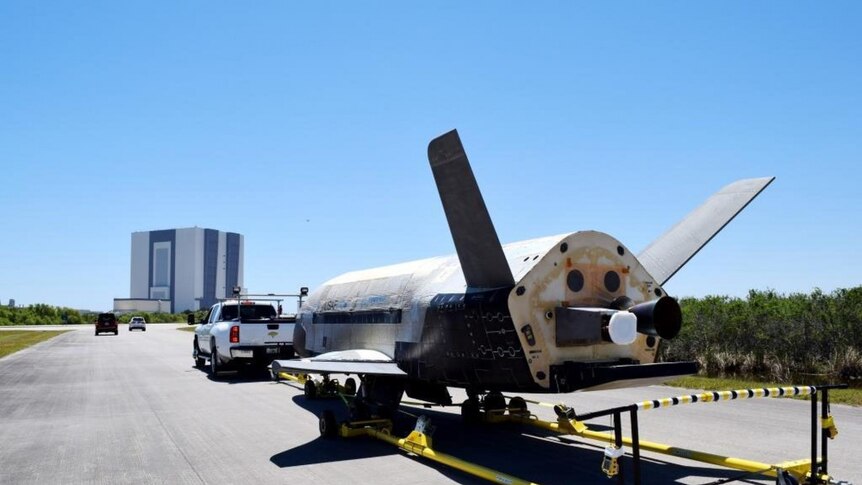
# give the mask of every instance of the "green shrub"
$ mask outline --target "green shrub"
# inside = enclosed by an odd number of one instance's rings
[[[785,382],[802,374],[824,374],[845,379],[862,376],[862,288],[839,289],[827,294],[816,288],[811,294],[794,293],[786,295],[770,290],[763,291],[751,290],[745,299],[722,296],[709,296],[700,299],[684,298],[679,301],[683,310],[683,328],[676,338],[663,344],[660,356],[665,361],[695,360],[700,363],[702,374],[715,377],[750,377]]]
[[[50,325],[73,324],[80,324],[88,322],[88,318],[76,310],[62,307],[55,307],[44,304],[36,304],[25,307],[0,307],[0,326],[13,325]]]

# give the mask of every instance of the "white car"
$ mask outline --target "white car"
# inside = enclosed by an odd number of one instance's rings
[[[137,329],[144,331],[146,331],[146,320],[142,317],[133,317],[130,321],[128,327],[129,331]]]

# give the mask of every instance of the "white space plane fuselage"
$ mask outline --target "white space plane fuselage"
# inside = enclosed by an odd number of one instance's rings
[[[303,359],[274,362],[274,369],[308,372],[360,374],[364,385],[385,380],[387,392],[400,398],[401,390],[415,398],[448,404],[447,386],[467,388],[469,394],[488,392],[565,392],[642,385],[697,371],[694,362],[655,363],[661,338],[674,338],[681,326],[681,311],[675,300],[667,296],[662,285],[773,180],[769,178],[743,180],[725,187],[637,256],[615,238],[601,232],[584,231],[500,245],[456,131],[452,131],[430,142],[429,158],[458,254],[347,273],[330,280],[313,292],[299,312],[293,344]]]
[[[636,304],[658,299],[664,292],[626,247],[606,234],[588,231],[548,237],[504,245],[504,253],[517,283],[512,287],[469,291],[457,255],[452,255],[347,273],[329,281],[311,295],[300,312],[299,323],[305,331],[304,346],[306,356],[353,349],[373,349],[395,360],[409,375],[447,385],[505,391],[568,391],[583,387],[556,369],[567,362],[578,362],[593,367],[654,363],[659,337],[640,332],[632,343],[619,344],[602,337],[600,322],[591,331],[565,328],[578,322],[561,321],[560,313],[571,308],[608,309],[611,302],[626,297]],[[677,367],[657,378],[694,371]],[[582,378],[582,383],[591,386],[615,384]],[[618,385],[631,385],[626,380],[614,382]]]

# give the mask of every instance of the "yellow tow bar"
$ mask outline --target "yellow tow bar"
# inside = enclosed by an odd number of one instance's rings
[[[436,451],[432,448],[432,438],[425,433],[429,421],[424,415],[417,420],[416,428],[405,438],[396,437],[391,435],[392,423],[388,420],[374,420],[361,422],[343,423],[338,430],[341,437],[369,436],[391,444],[413,455],[431,460],[444,465],[492,482],[509,485],[537,485],[532,482],[525,480],[443,453]]]
[[[311,379],[308,374],[295,374],[284,372],[278,372],[273,375],[276,381],[283,379],[286,380],[299,383],[300,385],[304,385],[306,381]]]

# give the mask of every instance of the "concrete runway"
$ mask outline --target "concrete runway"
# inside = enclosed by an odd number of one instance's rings
[[[0,360],[0,483],[91,483],[239,483],[392,484],[485,483],[460,472],[412,458],[383,443],[365,439],[325,441],[319,438],[316,413],[338,404],[332,401],[305,401],[298,386],[229,374],[219,382],[192,366],[192,333],[177,331],[175,325],[150,325],[147,331],[130,333],[121,325],[119,335],[93,336],[92,326],[75,327],[73,331]],[[682,406],[640,413],[641,438],[716,453],[769,462],[803,458],[809,455],[809,403],[784,399],[761,399]],[[512,426],[462,427],[458,408],[407,409],[432,416],[436,449],[538,483],[612,483],[599,470],[603,445],[556,436],[533,428]],[[840,434],[830,445],[829,471],[838,479],[862,482],[862,409],[833,404],[832,409]],[[647,453],[643,465],[644,483],[705,484],[740,474],[732,471]],[[569,403],[581,412],[643,400],[686,394],[685,390],[655,386],[635,389],[578,394],[531,396],[538,400]],[[406,435],[413,422],[407,415],[398,421],[395,434]],[[536,413],[551,419],[553,410],[534,407]],[[609,425],[608,417],[594,423],[596,427]],[[451,390],[459,403],[464,392]],[[774,483],[770,479],[742,483]]]

